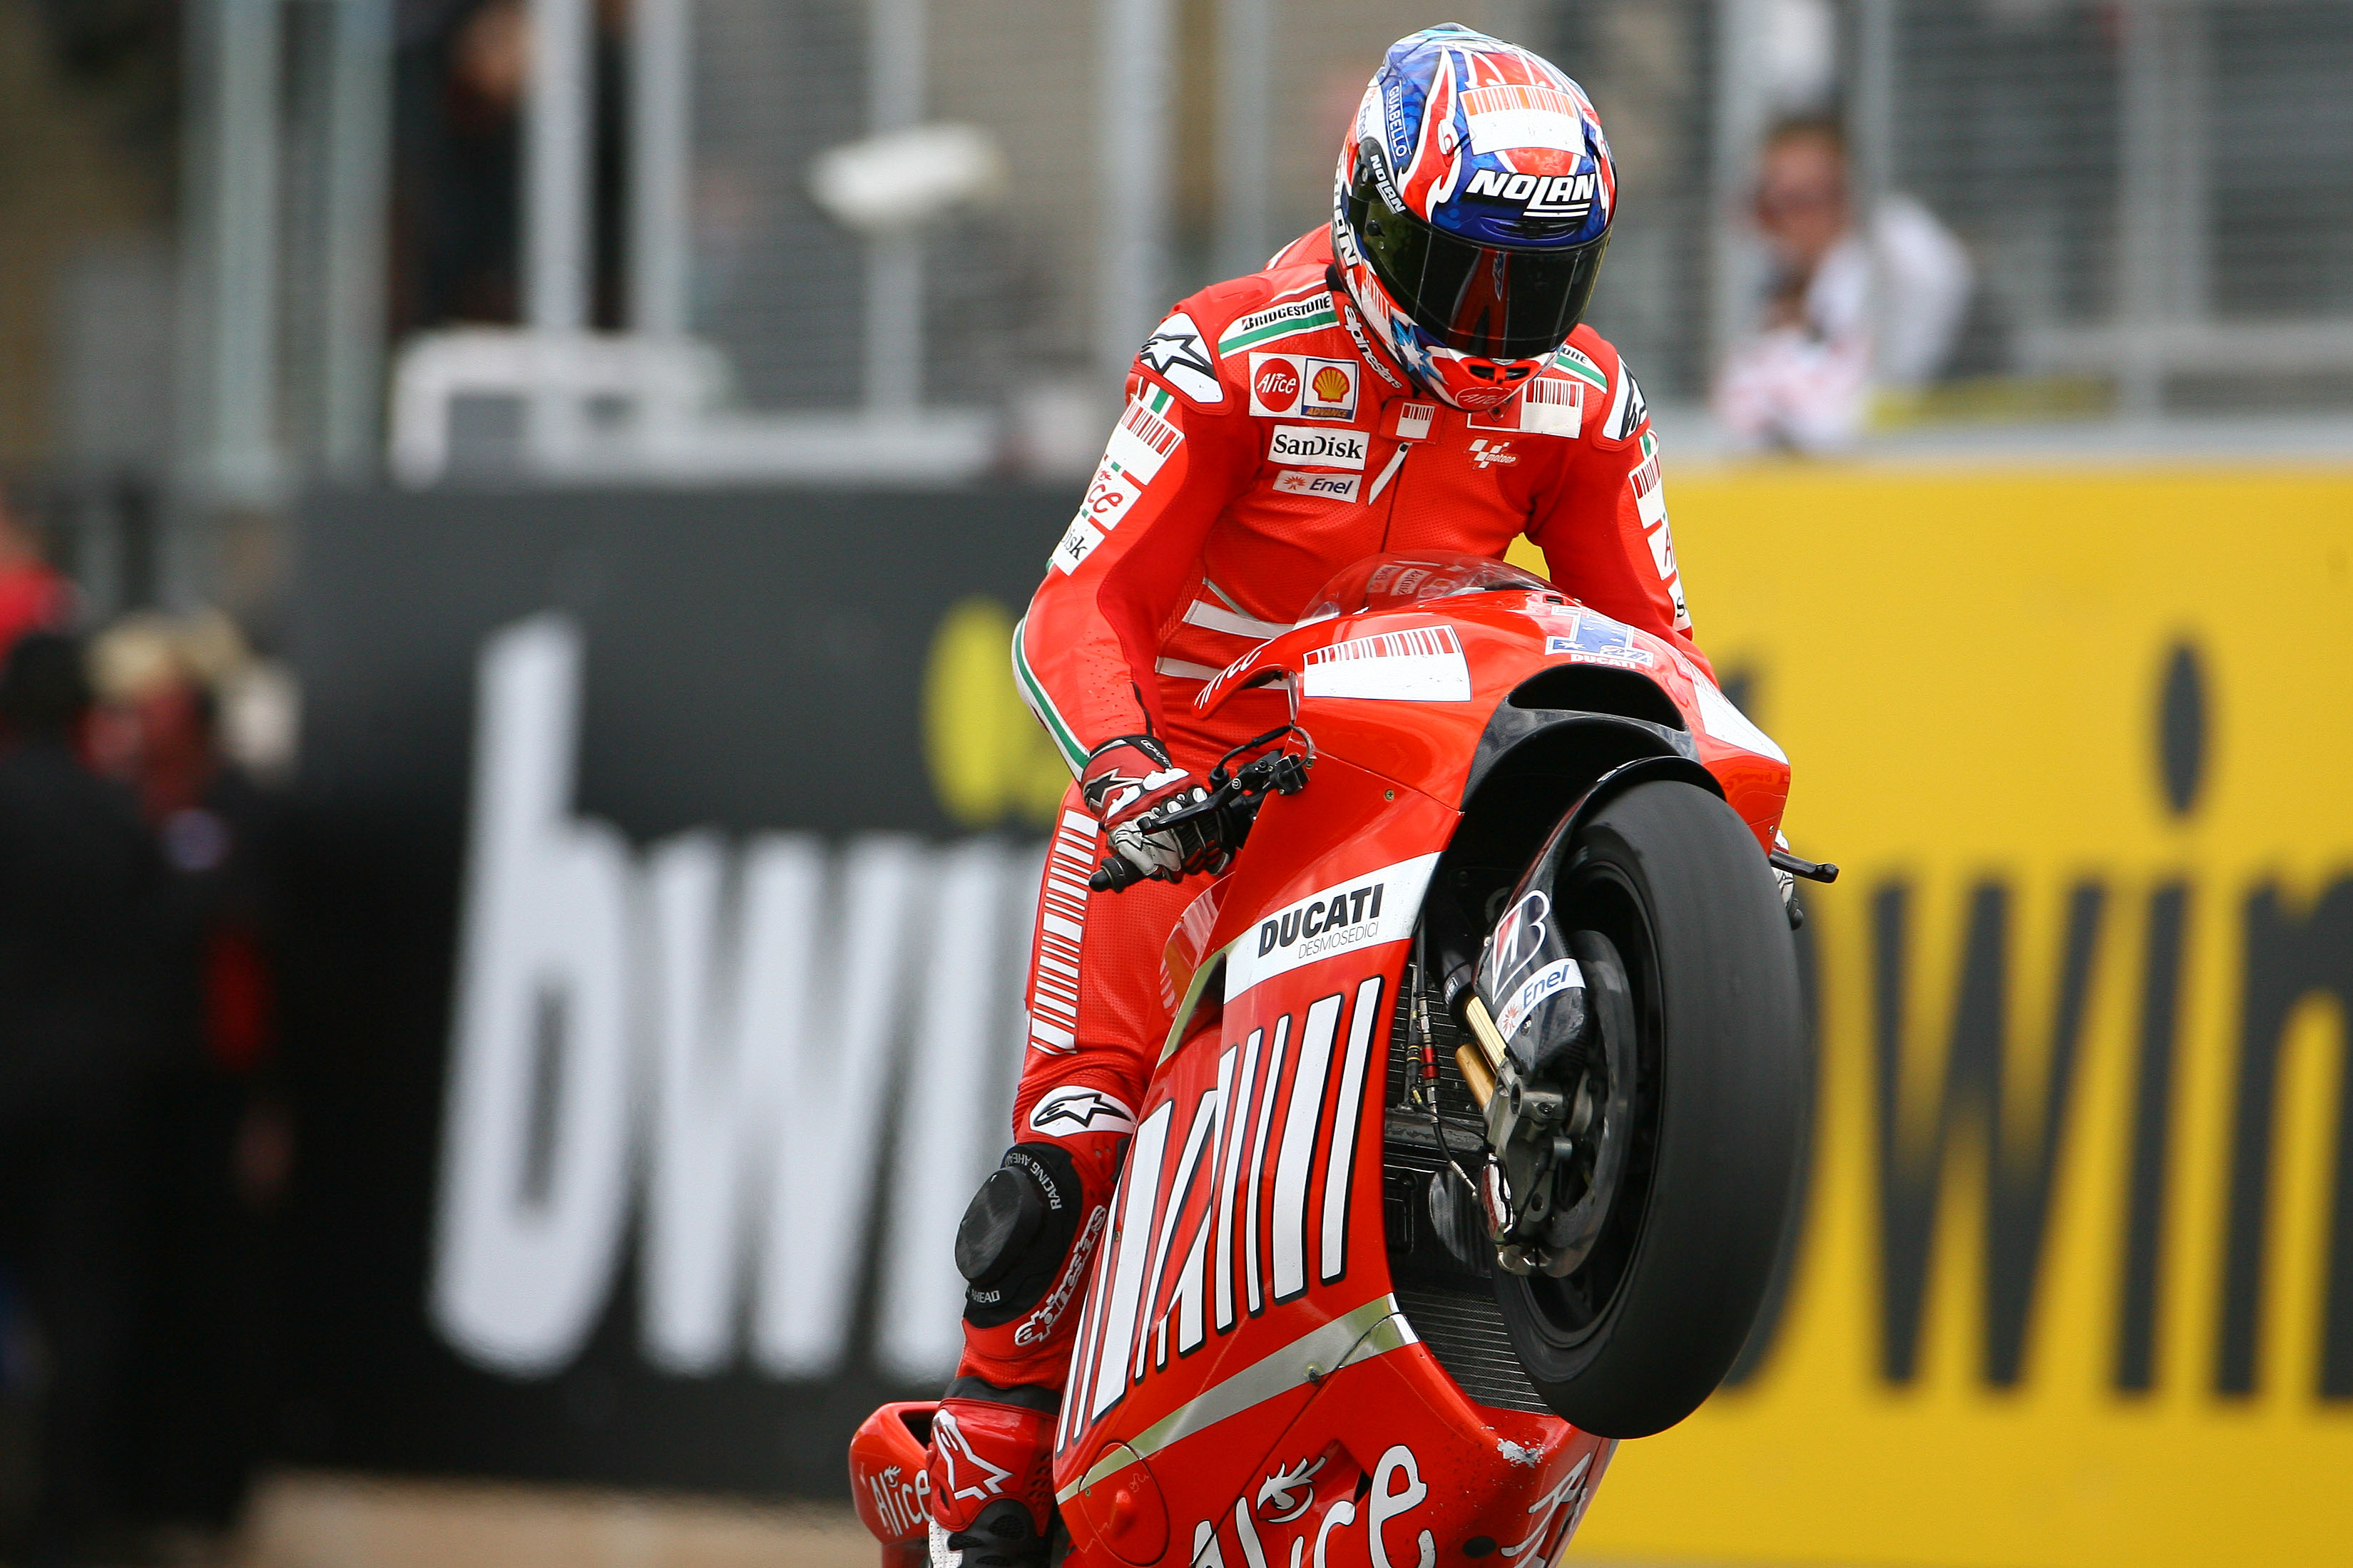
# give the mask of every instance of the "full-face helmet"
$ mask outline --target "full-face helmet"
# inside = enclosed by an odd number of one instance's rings
[[[1349,295],[1367,329],[1430,394],[1456,407],[1477,411],[1503,403],[1559,348],[1585,311],[1607,244],[1615,202],[1615,171],[1595,110],[1578,85],[1539,56],[1453,23],[1419,31],[1391,46],[1345,138],[1335,178],[1333,247]]]

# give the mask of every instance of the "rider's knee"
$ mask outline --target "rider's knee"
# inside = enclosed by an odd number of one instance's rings
[[[1033,1142],[1015,1145],[976,1191],[957,1229],[955,1260],[966,1283],[965,1317],[977,1328],[997,1327],[1037,1307],[1061,1272],[1081,1224],[1085,1197],[1076,1163],[1068,1151],[1053,1143]]]

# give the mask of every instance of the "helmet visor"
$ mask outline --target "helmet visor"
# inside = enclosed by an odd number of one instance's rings
[[[1608,235],[1566,250],[1535,250],[1483,245],[1450,236],[1390,205],[1369,181],[1354,182],[1347,202],[1349,224],[1377,278],[1416,322],[1449,347],[1467,354],[1498,360],[1534,359],[1554,353],[1577,326],[1590,299]]]

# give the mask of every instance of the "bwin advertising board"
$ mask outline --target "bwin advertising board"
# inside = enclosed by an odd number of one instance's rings
[[[879,1396],[937,1392],[960,1342],[952,1232],[975,1185],[1001,1152],[1021,1038],[1018,984],[1042,841],[1015,805],[941,807],[921,700],[940,628],[956,604],[1022,602],[1071,499],[1017,491],[986,497],[473,498],[323,500],[309,517],[298,637],[309,720],[301,795],[308,848],[290,1043],[307,1141],[297,1205],[297,1355],[290,1426],[295,1457],[315,1462],[807,1495],[839,1494],[848,1433]]]

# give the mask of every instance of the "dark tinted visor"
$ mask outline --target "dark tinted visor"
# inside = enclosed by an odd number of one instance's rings
[[[1573,249],[1546,251],[1485,246],[1451,237],[1389,205],[1368,179],[1354,182],[1347,200],[1348,221],[1379,281],[1415,321],[1449,347],[1468,354],[1499,360],[1533,359],[1554,353],[1577,326],[1591,296],[1608,235]]]

